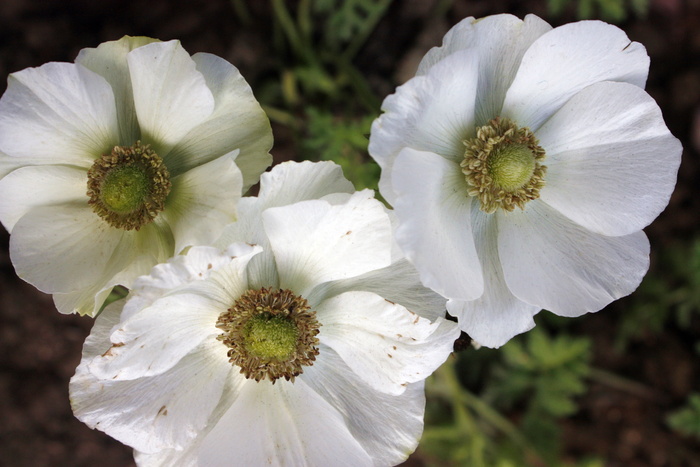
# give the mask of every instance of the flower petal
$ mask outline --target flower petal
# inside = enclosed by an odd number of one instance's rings
[[[249,85],[234,66],[225,60],[214,55],[199,52],[192,57],[198,71],[203,77],[215,103],[213,113],[204,121],[186,134],[168,156],[168,166],[176,175],[228,153],[237,151],[236,163],[243,174],[244,193],[252,185],[258,182],[260,175],[272,163],[272,157],[269,153],[273,143],[271,128],[268,118],[255,98]]]
[[[172,230],[175,241],[175,254],[180,253],[186,246],[211,244],[221,233],[225,226],[236,220],[236,207],[242,193],[242,176],[232,157],[227,155],[197,167],[172,179],[172,188],[162,215]]]
[[[88,199],[86,194],[87,186],[87,175],[85,170],[73,167],[61,166],[27,166],[15,170],[0,180],[0,220],[10,233],[18,220],[31,209],[43,205],[56,205],[66,203],[87,203]]]
[[[100,283],[92,286],[80,289],[78,291],[67,293],[58,293],[51,295],[55,306],[60,313],[65,314],[70,314],[75,313],[83,315],[95,316],[109,296],[113,289],[114,284],[104,284]]]
[[[516,211],[498,215],[498,247],[507,285],[514,295],[525,302],[545,308],[561,316],[578,316],[584,313],[598,311],[612,301],[629,294],[637,288],[649,266],[649,243],[644,233],[640,231],[626,236],[614,237],[603,236],[589,231],[571,221],[543,203],[536,200],[527,204],[525,211]]]
[[[262,203],[259,197],[245,197],[240,200],[238,207],[238,219],[225,227],[221,236],[213,244],[220,248],[235,242],[242,242],[261,247],[262,251],[252,259],[248,266],[247,273],[250,287],[255,289],[265,287],[279,287],[279,280],[274,255],[264,230],[261,214],[262,210],[260,206]]]
[[[449,300],[447,304],[447,310],[452,315],[458,317],[459,326],[473,339],[481,345],[492,348],[500,347],[513,337],[534,327],[533,316],[540,311],[540,307],[528,304],[515,297],[506,284],[497,245],[498,230],[495,216],[486,214],[479,210],[478,206],[474,206],[472,213],[472,224],[476,246],[479,253],[484,276],[484,294],[477,299],[472,301]]]
[[[208,297],[190,293],[179,293],[166,296],[157,300],[150,306],[130,316],[121,322],[119,328],[113,331],[110,337],[112,346],[101,356],[95,358],[88,363],[88,371],[99,379],[119,381],[132,380],[161,374],[171,369],[187,355],[207,339],[212,339],[221,332],[215,326],[218,316],[231,304],[225,305]]]
[[[270,172],[264,173],[261,177],[261,187],[258,197],[262,202],[261,210],[270,207],[283,206],[306,200],[319,199],[327,195],[335,193],[347,193],[351,194],[355,192],[353,184],[345,178],[341,167],[335,163],[330,161],[318,162],[305,161],[301,162],[288,161],[276,165]]]
[[[406,459],[415,449],[422,432],[425,404],[424,385],[422,381],[408,385],[401,395],[390,395],[376,390],[357,377],[342,359],[329,348],[325,353],[319,356],[312,366],[305,369],[304,374],[300,376],[310,387],[344,416],[346,425],[354,437],[374,461],[374,465],[397,465]]]
[[[108,261],[100,263],[95,261],[91,282],[85,286],[73,292],[54,294],[53,299],[59,312],[95,316],[115,285],[121,285],[130,289],[133,282],[137,277],[148,273],[154,265],[167,259],[172,253],[172,246],[168,240],[171,236],[160,227],[158,223],[154,222],[143,227],[138,231],[123,232]]]
[[[317,318],[321,324],[320,343],[333,349],[362,380],[377,390],[386,393],[397,395],[403,392],[407,384],[423,380],[442,364],[452,351],[454,342],[460,336],[456,323],[438,318],[434,323],[373,293],[356,291],[344,293],[321,302],[316,308]]]
[[[445,35],[442,46],[431,49],[422,60],[416,75],[426,74],[437,63],[455,52],[466,49],[473,49],[479,56],[479,70],[476,109],[476,126],[483,126],[491,119],[500,115],[506,93],[515,76],[525,52],[537,38],[553,28],[545,21],[534,15],[527,15],[524,20],[508,14],[500,14],[486,17],[478,20],[467,18],[458,23]]]
[[[100,359],[96,358],[89,365],[89,371],[100,379],[129,380],[160,374],[170,369],[202,342],[221,332],[215,326],[219,315],[230,307],[230,295],[243,293],[247,288],[245,269],[250,258],[258,252],[260,248],[251,248],[244,245],[233,245],[216,259],[211,249],[206,247],[193,247],[193,257],[177,258],[164,265],[154,267],[151,279],[140,278],[131,299],[125,304],[120,325],[110,336],[112,347]],[[218,273],[224,277],[226,288],[218,287],[213,276]],[[212,274],[204,281],[206,271],[212,269]],[[175,286],[164,294],[163,287]],[[192,281],[187,281],[198,270]],[[208,261],[205,267],[202,260]],[[214,272],[214,263],[218,268]]]
[[[65,205],[36,207],[28,211],[14,226],[10,240],[10,253],[13,264],[19,276],[39,289],[48,293],[61,293],[72,292],[91,285],[105,271],[125,232],[112,227],[98,217],[86,203],[83,205],[74,203]]]
[[[289,206],[269,208],[262,213],[264,227],[274,254],[280,279],[280,287],[288,288],[305,297],[314,286],[323,282],[354,277],[370,271],[388,266],[390,262],[392,236],[391,223],[381,203],[371,197],[371,191],[367,190],[353,194],[346,204],[334,205],[322,200],[303,201]]]
[[[372,466],[372,460],[350,433],[341,414],[309,387],[300,377],[293,383],[286,381],[278,381],[273,385],[267,382],[259,383],[251,381],[243,385],[239,396],[231,407],[203,440],[199,457],[199,464],[211,467],[230,466],[233,458],[238,465],[253,466],[269,465],[278,466]]]
[[[29,68],[9,76],[7,89],[0,100],[0,150],[23,165],[68,164],[89,168],[95,158],[110,151],[118,140],[118,127],[114,96],[110,86],[101,76],[79,65],[53,62],[37,68]]]
[[[173,289],[180,289],[196,281],[201,281],[209,278],[214,271],[218,271],[230,264],[232,259],[239,258],[239,261],[248,261],[260,251],[260,247],[253,247],[243,244],[234,244],[224,249],[204,246],[196,246],[189,249],[186,254],[174,256],[164,263],[154,266],[147,275],[143,275],[135,280],[131,289],[131,295],[122,313],[122,320],[129,317],[152,304],[156,300],[164,296]],[[234,271],[233,276],[237,275]]]
[[[130,75],[126,57],[130,51],[158,40],[145,37],[136,37],[124,36],[119,40],[102,43],[98,47],[82,49],[76,58],[75,62],[102,76],[110,85],[114,94],[119,128],[119,140],[113,143],[125,146],[130,146],[141,137],[136,114]]]
[[[395,94],[388,96],[383,103],[382,108],[385,113],[373,122],[368,151],[381,167],[380,192],[394,206],[396,197],[393,186],[392,170],[396,156],[403,148],[408,147],[416,150],[432,152],[452,161],[460,160],[464,154],[463,141],[475,132],[474,118],[475,100],[477,87],[479,66],[477,54],[470,49],[454,53],[431,68],[427,75],[415,77],[397,89]]]
[[[479,297],[483,292],[483,278],[472,236],[470,219],[471,201],[467,194],[466,182],[458,164],[431,153],[404,149],[399,155],[393,170],[393,181],[397,195],[395,210],[399,223],[396,234],[396,240],[408,258],[416,267],[424,284],[447,298],[470,300]]]
[[[625,235],[638,231],[647,226],[666,206],[674,188],[682,150],[680,142],[670,134],[664,123],[660,110],[653,99],[640,88],[624,83],[604,82],[589,86],[569,100],[536,134],[547,154],[546,186],[541,190],[541,199],[577,223],[597,233],[614,236]]]
[[[445,318],[445,298],[422,285],[417,270],[405,259],[401,259],[384,268],[369,272],[353,278],[325,283],[314,289],[307,298],[310,304],[314,306],[326,298],[352,291],[363,291],[372,292],[392,302],[396,303],[425,318],[432,320],[440,317]]]
[[[90,373],[88,362],[95,358],[102,358],[99,353],[84,353],[83,359],[70,383],[70,397],[74,414],[91,428],[100,430],[125,444],[145,452],[157,452],[164,449],[186,447],[205,429],[222,394],[226,381],[235,376],[226,356],[226,349],[222,344],[212,339],[182,358],[177,365],[155,378],[147,377],[126,381],[101,379]],[[97,325],[108,310],[98,317]],[[106,352],[110,352],[107,337]]]
[[[204,77],[195,67],[195,63],[178,41],[152,43],[135,49],[128,53],[127,58],[132,84],[136,112],[141,130],[141,137],[144,142],[152,145],[155,151],[169,164],[167,155],[171,148],[183,138],[181,137],[206,120],[213,112],[215,104],[211,91],[207,87]]]
[[[512,118],[520,127],[528,127],[534,132],[571,97],[587,86],[602,81],[622,81],[643,88],[648,74],[649,60],[644,47],[636,42],[632,42],[623,31],[616,27],[600,21],[581,21],[560,26],[545,34],[535,41],[525,54],[517,74],[506,96],[502,116]]]

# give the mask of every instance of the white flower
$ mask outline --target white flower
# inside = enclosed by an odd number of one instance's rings
[[[127,37],[79,52],[76,63],[50,63],[11,74],[7,90],[0,100],[0,178],[0,219],[11,234],[10,254],[18,275],[44,292],[52,293],[59,311],[95,314],[114,285],[130,286],[133,280],[189,245],[212,242],[236,216],[236,204],[243,191],[255,183],[271,161],[272,136],[269,121],[236,68],[219,57],[201,53],[190,56],[177,41],[155,42],[151,39]]]
[[[455,323],[444,320],[444,299],[422,287],[404,261],[392,259],[392,225],[386,209],[366,191],[355,193],[334,163],[283,163],[262,178],[260,198],[243,198],[241,219],[224,236],[256,244],[234,243],[224,250],[214,247],[192,247],[188,252],[154,268],[150,276],[137,278],[129,300],[108,306],[98,318],[83,350],[83,358],[70,385],[72,407],[78,419],[135,448],[138,465],[219,466],[242,465],[336,466],[391,465],[399,463],[414,450],[422,430],[424,405],[423,380],[447,358],[460,331]]]
[[[494,348],[534,326],[533,316],[543,307],[561,316],[576,316],[600,309],[612,301],[634,291],[648,268],[649,243],[642,230],[665,208],[674,187],[682,146],[669,132],[653,99],[643,90],[650,62],[642,45],[629,40],[621,29],[598,21],[585,21],[554,28],[531,14],[523,21],[506,14],[479,19],[467,18],[448,31],[441,47],[433,48],[421,61],[417,74],[383,102],[384,114],[373,124],[369,150],[382,168],[380,191],[394,207],[399,221],[396,240],[420,272],[423,283],[448,298],[448,311],[459,318],[460,326],[481,344]]]

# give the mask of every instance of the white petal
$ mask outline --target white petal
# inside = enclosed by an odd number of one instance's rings
[[[67,314],[77,313],[83,315],[95,316],[99,311],[113,289],[113,284],[99,284],[90,287],[87,287],[71,293],[60,293],[52,295],[55,306],[60,313]]]
[[[372,292],[392,302],[396,303],[425,318],[432,320],[445,316],[445,298],[422,285],[416,269],[405,259],[401,259],[384,268],[370,272],[354,278],[326,283],[314,289],[307,299],[312,306],[326,298],[350,291],[363,291]]]
[[[152,304],[156,300],[166,295],[169,291],[185,286],[194,282],[208,279],[214,271],[218,271],[231,263],[231,259],[237,259],[241,272],[251,257],[259,252],[260,248],[242,244],[234,244],[223,250],[218,248],[202,246],[196,246],[189,249],[186,254],[168,259],[167,263],[158,264],[151,269],[149,275],[144,275],[135,280],[131,289],[131,294],[122,314],[122,320],[127,318]]]
[[[12,158],[4,153],[0,152],[0,179],[4,178],[8,174],[19,167],[24,165],[22,159]]]
[[[319,356],[312,366],[305,369],[304,373],[299,377],[343,415],[350,432],[374,461],[374,465],[397,465],[406,459],[410,453],[414,451],[422,432],[425,401],[423,381],[408,385],[401,395],[391,395],[377,391],[359,379],[339,356],[330,349],[324,349],[328,351]]]
[[[207,88],[204,78],[200,72],[195,69],[195,63],[178,41],[152,43],[135,49],[128,53],[127,58],[132,84],[136,111],[142,134],[143,141],[152,145],[157,153],[163,157],[186,134],[210,116],[214,109],[215,103],[211,91]]]
[[[225,226],[236,220],[236,207],[242,193],[242,179],[241,174],[232,157],[227,155],[206,163],[172,179],[172,190],[166,201],[166,207],[161,215],[171,227],[175,241],[175,253],[180,253],[186,246],[211,244],[221,233]]]
[[[409,260],[415,265],[424,284],[447,298],[470,300],[479,297],[483,292],[483,278],[472,235],[470,218],[471,200],[467,193],[466,182],[458,164],[447,160],[434,154],[404,149],[398,156],[393,172],[393,182],[398,196],[395,205],[395,211],[400,223],[396,233],[396,239]]]
[[[303,201],[292,205],[267,209],[262,214],[264,224],[277,265],[281,287],[290,289],[304,297],[314,286],[323,282],[353,277],[388,266],[390,262],[392,236],[391,223],[380,202],[370,197],[372,193],[368,191],[355,193],[347,203],[335,206],[324,200]]]
[[[643,45],[630,41],[623,31],[616,27],[599,21],[582,21],[561,26],[545,34],[535,41],[523,57],[521,66],[507,94],[503,109],[503,116],[511,118],[519,125],[535,131],[570,98],[582,89],[592,84],[603,81],[617,81],[626,82],[643,88],[648,74],[649,58]]]
[[[168,240],[172,235],[163,232],[156,221],[145,226],[138,231],[122,232],[118,244],[114,247],[109,260],[104,263],[95,263],[91,282],[84,287],[69,293],[59,293],[54,295],[54,302],[59,312],[95,316],[115,285],[121,285],[130,289],[133,282],[140,275],[147,274],[154,265],[167,259],[172,253],[172,247]]]
[[[629,294],[637,288],[649,266],[649,243],[644,233],[640,231],[627,236],[613,237],[599,235],[582,228],[543,203],[536,200],[527,204],[524,212],[516,211],[499,215],[498,247],[507,285],[515,296],[528,303],[542,307],[562,316],[575,316],[599,310],[612,301]]]
[[[319,339],[321,343],[332,348],[361,379],[377,390],[395,395],[403,393],[407,384],[423,380],[442,364],[452,351],[454,342],[459,336],[459,330],[455,323],[438,318],[434,323],[373,293],[356,291],[344,293],[324,301],[316,307],[317,317],[321,325]]]
[[[263,251],[254,257],[249,264],[247,271],[250,288],[273,287],[279,287],[279,281],[275,259],[266,234],[264,230],[261,213],[262,200],[258,197],[245,197],[240,200],[238,207],[238,219],[225,227],[221,236],[213,244],[221,248],[235,242],[243,242],[261,247]]]
[[[261,213],[266,208],[283,206],[306,200],[317,199],[336,193],[354,193],[354,186],[343,176],[341,167],[332,162],[294,162],[288,161],[277,165],[261,176],[260,191],[258,197],[247,197],[240,200],[238,208],[239,212],[237,221],[226,226],[220,238],[213,243],[221,248],[234,242],[245,242],[263,246],[263,252],[255,257],[251,262],[248,269],[248,276],[252,287],[277,286],[279,281],[274,258],[263,225]]]
[[[524,20],[508,14],[501,14],[486,17],[476,21],[472,18],[466,18],[456,25],[445,35],[442,46],[431,49],[420,63],[417,74],[426,74],[437,63],[457,51],[472,48],[479,56],[479,71],[476,110],[476,126],[484,125],[491,119],[500,115],[506,93],[515,76],[525,52],[538,37],[552,29],[550,25],[535,15],[527,15]]]
[[[244,191],[257,182],[261,173],[272,163],[272,157],[269,153],[273,143],[272,134],[268,118],[254,97],[249,85],[234,66],[225,60],[214,55],[199,52],[192,57],[197,69],[202,75],[215,101],[214,112],[203,122],[186,134],[168,156],[168,167],[175,173],[179,173],[233,151],[238,151],[236,162],[243,175]]]
[[[178,364],[168,371],[155,377],[146,377],[127,381],[100,379],[89,372],[88,360],[84,359],[70,383],[70,396],[74,414],[91,428],[100,430],[125,444],[144,452],[156,452],[164,449],[185,447],[194,440],[207,425],[223,391],[226,380],[231,377],[232,367],[226,356],[226,349],[220,342],[213,340],[201,346],[182,358]]]
[[[589,86],[568,101],[536,134],[547,154],[544,162],[547,166],[546,184],[541,193],[541,199],[587,229],[606,235],[626,235],[645,228],[666,206],[674,188],[682,150],[680,142],[670,134],[664,123],[660,110],[653,99],[640,88],[624,83],[605,82]]]
[[[229,467],[234,459],[237,465],[248,466],[372,466],[372,460],[350,433],[342,416],[325,400],[308,387],[299,377],[294,383],[279,381],[272,385],[267,382],[257,383],[250,381],[244,385],[238,398],[229,410],[203,440],[199,457],[199,465],[210,467]]]
[[[108,354],[90,363],[90,372],[102,379],[119,380],[128,380],[160,374],[170,369],[202,342],[221,333],[216,327],[217,318],[231,306],[233,298],[243,293],[247,288],[245,269],[250,258],[261,250],[243,245],[233,245],[216,259],[208,248],[194,248],[194,256],[180,260],[176,259],[164,266],[157,266],[152,273],[152,280],[140,279],[133,297],[125,303],[121,326],[110,335],[112,346]],[[169,283],[176,286],[164,294],[162,286],[167,287]],[[187,280],[191,273],[195,273],[194,281]],[[210,276],[205,278],[206,271],[212,269]]]
[[[351,193],[355,191],[353,184],[344,177],[341,166],[329,161],[321,162],[313,162],[309,161],[297,162],[288,161],[276,165],[270,172],[264,173],[261,177],[261,187],[258,197],[261,201],[263,209],[270,207],[283,206],[306,200],[319,199],[327,195],[335,193]]]
[[[111,259],[125,232],[110,226],[96,215],[86,203],[32,208],[14,226],[10,240],[10,253],[13,264],[19,276],[39,289],[47,293],[62,292],[72,292],[91,284],[102,275]]]
[[[125,146],[130,146],[141,136],[134,106],[134,100],[130,75],[126,57],[131,50],[158,40],[145,37],[135,37],[125,36],[117,41],[109,41],[101,44],[95,48],[87,48],[81,50],[75,62],[102,76],[110,85],[114,94],[119,128],[119,139],[116,143]]]
[[[32,208],[44,205],[54,205],[66,203],[87,203],[87,174],[85,170],[73,167],[61,166],[27,166],[15,170],[0,180],[0,220],[10,233],[18,220]]]
[[[472,211],[472,224],[476,243],[484,275],[484,294],[477,299],[472,301],[449,300],[446,307],[449,313],[458,318],[460,328],[481,345],[492,348],[500,347],[513,337],[534,327],[533,316],[541,309],[520,300],[512,294],[505,282],[497,245],[498,230],[495,216],[483,213],[478,207],[478,200],[473,200],[476,205]]]
[[[88,370],[99,379],[117,380],[123,381],[162,374],[172,368],[206,339],[214,339],[220,332],[215,326],[218,316],[231,304],[223,304],[210,298],[190,293],[178,293],[158,299],[149,307],[126,318],[110,336],[112,345],[104,355],[88,362]]]
[[[26,165],[55,164],[69,164],[89,168],[95,158],[111,150],[118,140],[118,128],[114,97],[110,86],[102,77],[79,65],[63,63],[48,63],[38,68],[31,68],[9,75],[7,89],[0,100],[0,150]]]
[[[138,467],[157,467],[177,465],[179,467],[198,467],[198,462],[197,457],[199,450],[199,445],[196,443],[191,445],[187,448],[182,450],[174,449],[167,449],[161,450],[155,453],[146,453],[134,450],[134,459]]]
[[[430,151],[449,160],[457,161],[464,157],[464,148],[463,141],[475,132],[474,109],[479,67],[477,54],[470,50],[455,52],[430,69],[428,75],[415,77],[397,89],[395,94],[388,96],[381,106],[385,113],[373,122],[368,151],[381,167],[380,191],[391,204],[395,205],[395,196],[391,174],[396,156],[403,148],[408,147],[422,151]]]

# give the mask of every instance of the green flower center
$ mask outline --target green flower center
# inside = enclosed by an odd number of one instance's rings
[[[511,191],[516,190],[526,185],[533,175],[536,166],[534,153],[525,145],[517,144],[506,145],[494,151],[487,161],[488,172],[496,186],[505,190]]]
[[[499,208],[512,212],[516,206],[523,209],[527,202],[538,198],[540,189],[544,186],[544,177],[547,167],[539,163],[545,158],[545,151],[539,146],[539,142],[528,128],[520,128],[508,119],[499,117],[490,121],[487,125],[477,128],[476,136],[464,142],[466,147],[464,160],[460,164],[469,187],[468,194],[479,199],[481,210],[487,213],[493,213]]]
[[[250,355],[266,360],[285,360],[289,358],[295,350],[299,332],[294,322],[288,318],[263,312],[252,317],[246,324],[243,330],[243,344]]]
[[[142,205],[148,194],[149,182],[147,175],[140,167],[130,166],[126,167],[118,167],[107,173],[102,184],[101,191],[101,199],[108,208],[117,213],[128,213],[137,209]]]
[[[154,220],[164,208],[165,202],[171,188],[169,173],[161,158],[147,145],[142,145],[137,141],[132,147],[115,146],[110,154],[106,154],[97,159],[88,172],[87,194],[90,198],[88,202],[99,216],[114,227],[126,230],[138,229]]]
[[[240,368],[240,372],[248,378],[258,381],[267,378],[273,383],[280,377],[293,382],[295,377],[302,373],[305,366],[311,366],[319,352],[317,346],[319,342],[316,336],[319,332],[319,324],[305,299],[288,290],[279,290],[263,288],[258,290],[249,290],[239,297],[231,308],[219,316],[216,326],[224,332],[218,337],[229,349],[227,354],[230,362]]]

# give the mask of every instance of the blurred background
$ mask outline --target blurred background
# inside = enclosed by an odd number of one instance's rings
[[[677,188],[666,211],[646,230],[652,245],[652,266],[640,289],[598,313],[566,321],[543,311],[537,317],[537,328],[498,350],[472,348],[466,336],[456,344],[459,351],[427,383],[426,431],[417,451],[407,460],[406,466],[581,466],[700,466],[700,179],[698,155],[700,148],[700,0],[300,0],[296,1],[190,0],[0,0],[0,91],[4,92],[7,74],[51,61],[73,61],[80,49],[129,34],[180,40],[189,53],[208,52],[224,57],[240,69],[273,123],[275,160],[331,159],[340,164],[357,188],[376,188],[379,171],[366,152],[370,123],[379,115],[381,100],[412,75],[425,51],[439,44],[445,32],[463,18],[501,13],[536,14],[555,26],[585,18],[601,19],[619,25],[631,39],[645,44],[652,61],[647,90],[658,102],[670,130],[685,145]],[[57,314],[50,298],[16,278],[8,254],[8,234],[0,226],[0,466],[83,466],[122,467],[134,465],[130,450],[100,432],[90,430],[71,415],[67,384],[79,361],[82,343],[93,322],[90,318]]]

